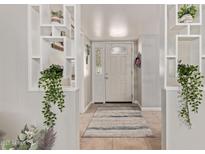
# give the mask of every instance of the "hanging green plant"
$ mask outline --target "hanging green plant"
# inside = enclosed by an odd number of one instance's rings
[[[183,65],[181,61],[179,61],[178,66],[178,81],[180,85],[179,97],[181,98],[180,103],[180,108],[179,115],[183,122],[191,128],[192,123],[191,122],[190,115],[191,111],[193,113],[198,113],[199,106],[202,102],[203,94],[203,89],[202,91],[203,85],[202,81],[203,77],[199,71],[199,66],[184,64]]]
[[[48,68],[40,72],[41,76],[39,79],[39,89],[41,86],[44,90],[44,100],[42,101],[43,105],[43,109],[42,112],[44,116],[45,119],[44,124],[48,126],[49,127],[53,127],[55,124],[56,118],[57,120],[56,113],[52,110],[54,110],[54,106],[57,106],[61,113],[64,107],[64,95],[62,86],[61,82],[63,75],[63,70],[61,66],[52,64],[49,68]]]

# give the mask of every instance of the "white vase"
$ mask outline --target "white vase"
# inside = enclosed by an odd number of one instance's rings
[[[193,18],[190,14],[186,14],[182,16],[179,20],[180,23],[192,23],[193,22]]]
[[[61,23],[61,19],[60,18],[56,16],[52,16],[51,19],[51,23],[54,24],[60,24]]]

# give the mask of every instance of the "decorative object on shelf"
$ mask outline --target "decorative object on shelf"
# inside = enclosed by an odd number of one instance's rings
[[[51,150],[54,144],[55,140],[56,133],[54,132],[53,128],[43,129],[39,129],[34,126],[30,126],[29,128],[26,124],[24,128],[18,136],[16,141],[14,142],[13,142],[10,140],[6,140],[2,142],[2,149],[5,150]]]
[[[62,83],[63,73],[63,69],[60,65],[56,65],[52,64],[50,67],[40,72],[41,76],[39,79],[39,89],[41,86],[44,90],[44,99],[43,102],[42,100],[43,108],[42,112],[45,119],[44,124],[48,127],[53,127],[55,126],[55,122],[57,118],[56,115],[56,113],[54,113],[53,108],[57,106],[61,113],[64,107],[64,98],[65,96],[63,92]]]
[[[178,19],[180,23],[192,23],[194,18],[195,18],[197,11],[197,7],[194,5],[189,4],[185,4],[181,6],[178,12]]]
[[[178,68],[177,73],[178,71],[178,77],[177,81],[178,81],[180,85],[179,96],[181,98],[180,103],[180,108],[179,115],[183,122],[190,128],[191,128],[192,122],[191,124],[190,113],[198,113],[199,105],[202,103],[203,93],[202,87],[203,89],[202,79],[204,78],[199,71],[199,66],[184,64],[183,64],[181,60],[178,63]]]
[[[52,10],[51,13],[51,22],[53,23],[57,23],[61,24],[63,19],[63,12],[61,10],[57,11]]]
[[[60,34],[60,36],[66,36],[66,32],[65,31],[61,31]]]
[[[135,60],[135,65],[139,68],[141,68],[141,53],[139,51]]]
[[[72,70],[71,79],[71,87],[75,87],[75,61],[73,60],[71,60],[71,66]]]
[[[52,44],[51,42],[51,47],[55,49],[60,51],[64,51],[64,43],[62,42],[53,42]]]

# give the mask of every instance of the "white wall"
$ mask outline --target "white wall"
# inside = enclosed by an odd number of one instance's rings
[[[90,50],[90,55],[88,57],[88,64],[86,64],[86,58],[87,52],[86,45],[89,45],[90,47],[90,49],[92,48],[91,45],[91,44],[90,40],[86,37],[84,37],[84,45],[83,43],[84,47],[84,85],[85,83],[84,90],[84,96],[85,98],[84,109],[86,109],[92,101],[92,50],[91,50]]]
[[[161,107],[160,100],[161,102],[160,95],[160,83],[159,64],[159,57],[160,53],[159,44],[159,36],[157,35],[143,35],[139,38],[138,43],[138,49],[140,53],[141,51],[141,67],[137,72],[139,77],[138,78],[138,82],[142,81],[141,82],[141,83],[142,84],[138,83],[138,101],[140,101],[141,96],[141,100],[140,104],[141,104],[143,108],[150,107]]]
[[[106,47],[106,43],[104,42],[92,42],[92,96],[93,102],[105,102],[105,70],[105,57]],[[102,71],[101,73],[97,73],[96,68],[96,48],[100,48],[101,50],[101,55],[102,67]]]
[[[41,112],[41,108],[42,92],[34,92],[28,91],[28,49],[27,26],[27,5],[0,5],[0,22],[1,20],[0,29],[0,44],[1,49],[0,56],[0,121],[0,129],[4,130],[7,134],[6,138],[15,139],[17,135],[26,123],[29,124],[33,124],[37,126],[41,126],[43,121]],[[56,124],[57,138],[56,143],[54,149],[79,149],[79,121],[78,90],[71,92],[65,92],[65,103],[66,107],[63,113],[58,116],[57,126]]]
[[[140,104],[141,106],[141,90],[142,92],[141,87],[142,84],[141,83],[141,68],[137,67],[135,64],[135,59],[141,50],[140,47],[141,49],[141,43],[139,43],[139,40],[135,42],[134,58],[133,64],[134,66],[134,102],[136,102]]]
[[[178,116],[179,102],[177,97],[178,95],[178,91],[176,90],[166,90],[165,94],[166,98],[165,96],[162,103],[166,102],[166,106],[164,106],[163,111],[163,115],[166,115],[166,128],[165,125],[166,131],[163,131],[163,134],[166,135],[166,140],[164,140],[164,144],[165,142],[166,144],[165,148],[168,149],[173,149],[171,150],[178,149],[189,150],[194,149],[196,150],[203,149],[204,151],[205,147],[204,141],[205,135],[204,131],[205,129],[204,120],[205,114],[204,110],[205,106],[205,97],[203,98],[203,102],[199,107],[199,113],[194,115],[192,113],[191,116],[192,128],[190,129],[185,126],[179,119]]]
[[[81,81],[82,86],[81,95],[82,98],[80,102],[80,112],[83,113],[85,112],[91,103],[92,101],[92,50],[88,58],[88,64],[86,64],[86,54],[87,56],[86,45],[87,45],[91,46],[91,42],[87,36],[86,33],[84,33],[86,29],[84,23],[86,19],[85,13],[86,14],[87,12],[82,11],[83,7],[81,4],[79,8],[80,10],[80,20],[81,18],[79,25],[80,25],[81,35],[81,54],[79,55],[80,59],[79,61],[79,65],[81,65],[81,66],[80,70],[79,68],[80,76],[79,80],[83,80]]]

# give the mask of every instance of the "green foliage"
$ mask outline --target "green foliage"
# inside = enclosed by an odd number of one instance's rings
[[[186,123],[190,128],[192,124],[191,123],[190,114],[191,112],[196,113],[198,113],[199,106],[202,102],[203,94],[203,89],[202,91],[203,86],[202,81],[203,77],[199,71],[199,67],[197,66],[185,64],[182,64],[180,60],[179,62],[178,67],[178,80],[177,80],[181,86],[179,94],[179,96],[181,99],[179,115],[184,122]]]
[[[44,90],[45,95],[43,96],[44,100],[42,101],[43,105],[43,109],[42,112],[44,116],[45,119],[44,124],[48,126],[49,127],[53,127],[57,118],[56,119],[56,114],[53,110],[52,112],[54,106],[57,106],[61,113],[64,107],[64,95],[61,82],[63,75],[63,70],[60,65],[55,65],[53,64],[48,68],[42,71],[41,72],[41,76],[39,79],[39,89],[41,86]]]
[[[16,140],[12,142],[11,140],[6,140],[2,142],[2,149],[5,150],[48,150],[52,149],[53,145],[54,145],[56,133],[54,132],[53,128],[45,129],[38,130],[35,126],[28,127],[26,124],[24,128],[18,136]]]
[[[195,18],[197,11],[197,7],[195,5],[186,4],[182,5],[182,8],[181,6],[178,12],[178,16],[179,20],[183,15],[189,14],[194,18]]]
[[[63,18],[63,12],[61,10],[57,11],[53,11],[52,9],[51,13],[52,17],[57,16],[55,17]]]
[[[7,140],[6,140],[2,142],[2,150],[13,150],[14,148],[13,149],[14,146],[12,142],[13,141]]]

